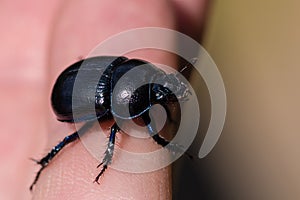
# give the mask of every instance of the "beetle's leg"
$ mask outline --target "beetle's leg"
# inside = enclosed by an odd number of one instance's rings
[[[146,113],[142,115],[142,118],[145,124],[146,125],[150,135],[155,141],[158,144],[164,147],[169,144],[169,141],[168,141],[161,137],[160,136],[157,132],[155,128],[155,124],[154,126],[151,126],[150,122],[151,122],[151,119],[149,115],[149,112],[146,112]],[[153,124],[155,123],[153,122],[151,123]]]
[[[154,122],[152,122],[153,126],[150,124],[151,120],[150,115],[147,111],[146,113],[142,115],[142,118],[148,129],[150,135],[154,140],[155,142],[163,147],[165,147],[171,152],[175,154],[181,152],[182,152],[189,157],[192,158],[192,156],[187,153],[181,145],[174,143],[172,143],[166,140],[159,135],[155,129],[155,125]]]
[[[39,171],[38,171],[34,180],[30,187],[30,190],[32,190],[34,185],[35,185],[38,180],[41,173],[46,167],[52,159],[56,156],[58,152],[62,150],[66,145],[75,141],[79,138],[79,134],[81,134],[81,135],[87,132],[87,131],[91,126],[94,122],[95,121],[90,121],[85,124],[77,131],[72,134],[67,136],[59,143],[54,147],[52,149],[47,155],[40,160],[35,162],[37,162],[37,164],[41,165],[41,167]]]
[[[104,154],[104,157],[102,161],[97,167],[98,169],[103,164],[102,169],[95,179],[94,182],[97,182],[99,184],[98,180],[107,168],[108,165],[111,164],[112,159],[114,151],[115,139],[116,133],[121,130],[120,129],[119,126],[115,123],[114,123],[111,128],[108,145],[106,150]]]

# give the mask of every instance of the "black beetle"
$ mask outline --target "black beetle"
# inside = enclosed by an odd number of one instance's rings
[[[86,122],[81,129],[66,137],[58,144],[44,157],[40,160],[36,161],[41,167],[30,187],[30,191],[36,183],[42,171],[63,147],[79,138],[79,133],[83,134],[91,127],[94,122],[114,117],[123,120],[141,118],[147,127],[150,135],[159,145],[173,147],[172,151],[177,148],[176,144],[171,144],[166,140],[156,133],[155,128],[150,123],[151,119],[149,115],[149,111],[152,105],[159,104],[165,108],[168,118],[170,115],[169,105],[175,102],[186,100],[190,92],[186,84],[181,81],[178,77],[178,73],[167,74],[152,64],[146,61],[137,59],[129,59],[125,57],[103,56],[99,56],[81,60],[73,64],[63,71],[57,79],[52,91],[51,101],[53,110],[59,121],[71,123],[82,122]],[[100,177],[111,162],[114,149],[115,135],[121,129],[115,122],[111,128],[109,140],[107,148],[105,152],[103,160],[97,167],[103,166],[99,174],[94,181],[98,183]],[[124,83],[115,87],[122,76],[131,70],[137,70],[134,79],[125,76]],[[75,82],[78,77],[79,72],[82,74],[86,73],[85,81],[74,91]],[[145,83],[136,88],[133,83],[137,81]],[[122,111],[129,110],[129,115]],[[100,76],[91,76],[96,73]],[[147,66],[139,68],[137,66]],[[98,78],[97,81],[92,79]],[[74,103],[76,99],[76,106]]]

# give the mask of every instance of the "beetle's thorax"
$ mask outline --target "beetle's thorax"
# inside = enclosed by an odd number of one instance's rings
[[[163,88],[169,92],[166,94],[160,94],[162,95],[157,94],[155,95],[161,98],[164,96],[167,98],[169,93],[170,94],[175,95],[178,101],[183,101],[187,99],[187,98],[190,93],[189,89],[186,83],[185,84],[181,78],[180,78],[178,73],[173,73],[169,74],[158,74],[155,78],[155,82],[158,83],[163,86]]]

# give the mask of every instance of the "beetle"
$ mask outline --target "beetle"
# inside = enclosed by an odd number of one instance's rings
[[[168,147],[173,152],[179,145],[172,144],[156,133],[155,127],[150,124],[151,120],[149,111],[152,106],[159,103],[166,111],[168,119],[170,116],[170,104],[180,101],[185,101],[190,93],[187,85],[180,80],[178,76],[178,72],[168,74],[151,63],[144,60],[136,59],[131,59],[121,56],[97,56],[83,59],[71,65],[62,72],[57,79],[52,90],[51,100],[52,108],[58,120],[62,122],[72,123],[85,122],[85,124],[77,131],[67,136],[55,146],[51,150],[46,156],[39,160],[34,160],[37,164],[42,165],[29,189],[32,190],[34,185],[36,184],[42,171],[46,168],[50,161],[67,145],[79,139],[79,134],[84,134],[96,121],[100,122],[102,120],[116,118],[124,120],[137,119],[141,119],[144,123],[150,135],[156,143],[164,147]],[[110,127],[110,134],[108,144],[102,161],[97,167],[103,167],[94,181],[98,183],[100,177],[111,163],[114,151],[115,139],[116,133],[121,130],[116,122]],[[129,70],[134,70],[137,75],[133,78],[124,76]],[[79,74],[86,78],[82,83],[75,87]],[[145,83],[137,87],[133,85],[135,81]],[[116,87],[121,78],[123,82]],[[124,110],[129,110],[129,114],[124,112]]]

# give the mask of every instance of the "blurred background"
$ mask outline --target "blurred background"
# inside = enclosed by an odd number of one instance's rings
[[[202,44],[214,60],[222,75],[227,93],[227,116],[223,132],[218,142],[210,154],[201,160],[190,160],[184,157],[176,163],[174,176],[181,175],[174,186],[174,199],[228,199],[232,200],[273,199],[284,199],[293,200],[300,199],[300,122],[299,118],[300,108],[300,92],[298,88],[300,81],[299,77],[300,73],[300,36],[299,14],[300,2],[291,0],[285,1],[263,0],[265,1],[214,0],[210,8],[204,33],[202,40]],[[209,98],[200,99],[201,105],[201,126],[198,137],[190,151],[197,155],[206,130],[210,111],[206,106],[210,106]],[[207,97],[206,89],[201,82],[198,89],[202,92],[201,98]]]
[[[299,76],[300,72],[300,35],[299,14],[300,1],[292,0],[283,1],[275,0],[253,1],[225,0],[212,0],[209,5],[203,33],[193,37],[199,40],[214,60],[223,78],[227,95],[227,117],[222,135],[213,150],[203,159],[195,158],[191,160],[184,156],[175,163],[173,169],[173,199],[238,200],[251,200],[255,199],[272,200],[295,200],[300,199],[300,122],[299,118],[300,108]],[[0,73],[0,106],[1,110],[0,115],[2,130],[0,134],[0,200],[23,199],[30,199],[28,188],[32,178],[33,167],[27,156],[42,150],[46,142],[46,124],[41,113],[49,113],[48,86],[40,84],[46,77],[45,69],[27,66],[44,66],[45,54],[38,49],[48,45],[46,39],[51,33],[50,27],[44,27],[45,21],[53,20],[52,14],[45,18],[36,18],[46,12],[39,9],[44,2],[36,3],[34,7],[23,3],[10,4],[0,0],[0,19],[2,26],[0,43],[4,46],[8,44],[12,49],[2,49],[1,57],[1,68],[6,73]],[[210,100],[204,81],[196,74],[191,74],[191,81],[200,93],[201,120],[199,133],[188,152],[197,156],[209,123],[210,111]],[[19,16],[13,23],[6,17],[10,14],[17,15],[27,9],[36,16]],[[41,29],[32,29],[26,25],[25,20],[31,20]],[[47,2],[48,12],[53,12],[56,3]],[[33,124],[27,123],[28,116],[34,120]],[[27,45],[19,46],[25,39]],[[22,86],[22,81],[28,85]]]

